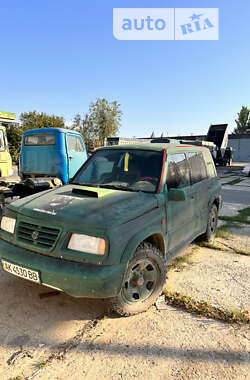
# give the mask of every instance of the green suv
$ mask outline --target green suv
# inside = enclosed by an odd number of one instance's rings
[[[221,189],[211,155],[208,149],[189,145],[157,144],[150,144],[116,146],[101,148],[81,167],[69,184],[23,198],[10,204],[1,220],[0,239],[0,259],[4,270],[22,278],[54,288],[76,297],[105,298],[116,312],[122,315],[131,315],[145,310],[154,303],[161,292],[166,278],[166,264],[182,248],[200,235],[204,235],[204,239],[210,240],[215,237],[218,211],[221,205]]]

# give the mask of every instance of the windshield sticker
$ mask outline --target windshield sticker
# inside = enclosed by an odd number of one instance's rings
[[[128,168],[129,154],[130,153],[126,152],[124,160],[124,172],[128,172]]]

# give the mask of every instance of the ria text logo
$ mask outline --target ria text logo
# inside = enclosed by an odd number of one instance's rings
[[[115,8],[113,11],[113,33],[116,39],[123,40],[219,40],[219,12],[218,8],[159,8]]]

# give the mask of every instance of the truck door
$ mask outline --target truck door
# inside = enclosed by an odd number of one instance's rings
[[[186,157],[184,153],[176,153],[168,155],[167,163],[167,186],[168,190],[173,189],[182,189],[186,195],[186,200],[182,201],[176,201],[168,200],[166,204],[167,220],[168,248],[168,251],[174,250],[183,245],[191,238],[195,231],[195,208],[194,199],[191,186],[190,185],[190,172]]]
[[[86,160],[87,158],[87,153],[82,137],[78,135],[71,133],[67,133],[66,138],[68,157],[68,167],[69,179],[72,178],[77,171]]]

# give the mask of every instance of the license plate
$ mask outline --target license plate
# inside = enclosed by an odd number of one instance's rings
[[[2,266],[4,270],[16,276],[32,281],[38,283],[40,283],[40,279],[39,272],[20,266],[9,262],[4,260],[2,260]]]

